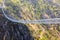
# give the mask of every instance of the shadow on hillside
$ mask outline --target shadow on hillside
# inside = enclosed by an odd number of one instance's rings
[[[0,40],[34,40],[31,34],[30,33],[30,32],[26,25],[21,23],[20,24],[16,23],[14,23],[8,20],[2,16],[1,15],[0,13]]]

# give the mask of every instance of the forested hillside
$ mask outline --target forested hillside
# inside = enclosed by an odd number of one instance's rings
[[[15,19],[15,20],[40,20],[40,19],[49,19],[49,18],[60,18],[60,0],[5,0],[4,4],[5,3],[5,8],[4,8],[4,11],[5,13],[9,18]],[[31,39],[31,40],[60,40],[60,24],[31,24],[30,22],[29,24],[24,24],[24,25],[20,23],[17,23],[17,24],[21,24],[20,26],[24,27],[24,26],[28,28],[30,34],[34,39]],[[4,1],[0,0],[0,5]],[[15,40],[13,39],[13,36],[11,40]],[[1,13],[3,12],[0,10]],[[16,29],[17,30],[18,28]],[[24,30],[24,29],[21,29]],[[28,33],[28,32],[25,32]],[[30,37],[29,35],[28,36]],[[19,39],[16,39],[19,40]],[[2,19],[1,19],[2,20]],[[8,19],[7,19],[8,20]],[[23,26],[22,25],[23,25]],[[26,26],[25,25],[26,25]],[[14,26],[13,27],[14,27]],[[18,27],[18,26],[17,26]],[[13,32],[13,31],[12,31]],[[20,31],[19,31],[20,32]],[[17,34],[18,34],[18,33]],[[19,36],[20,37],[20,36]],[[6,37],[5,38],[6,38]],[[23,40],[23,39],[22,40]],[[28,39],[27,40],[28,40]]]

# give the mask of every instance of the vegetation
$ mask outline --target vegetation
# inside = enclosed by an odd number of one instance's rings
[[[58,5],[60,2],[59,0],[55,1],[57,0],[51,0],[51,2],[48,0],[47,1],[43,0],[33,0],[35,1],[31,0],[6,0],[5,4],[6,8],[3,9],[6,11],[6,15],[9,15],[7,16],[13,18],[17,20],[23,20],[21,19],[28,20],[38,20],[48,18],[60,18],[60,5]],[[29,29],[31,34],[34,38],[34,40],[60,40],[60,24],[25,24]],[[48,3],[48,1],[49,1],[49,2]]]

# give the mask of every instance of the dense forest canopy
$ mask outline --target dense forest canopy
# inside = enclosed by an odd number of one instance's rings
[[[7,8],[4,8],[4,11],[7,16],[13,19],[20,20],[27,20],[25,19],[30,20],[37,20],[49,18],[59,18],[60,17],[59,14],[60,14],[59,11],[60,7],[59,2],[56,1],[56,2],[53,0],[47,0],[49,1],[43,0],[33,0],[35,1],[31,0],[14,0],[16,1],[12,0],[5,0],[5,7]]]
[[[47,19],[52,18],[60,18],[60,0],[5,0],[5,6],[4,11],[6,15],[10,18],[17,20],[37,20],[44,19],[49,18]],[[34,40],[60,40],[60,24],[24,24],[27,25],[31,33],[34,38]],[[2,1],[3,0],[0,0],[0,4]]]

